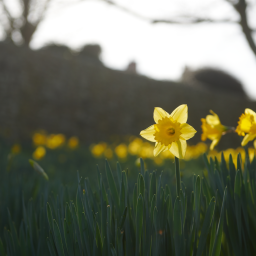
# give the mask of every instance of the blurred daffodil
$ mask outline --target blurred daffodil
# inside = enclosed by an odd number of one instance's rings
[[[138,154],[141,150],[143,142],[140,138],[137,138],[135,139],[131,142],[130,143],[128,147],[128,150],[130,154],[134,155]]]
[[[47,140],[47,137],[44,131],[40,131],[42,132],[38,132],[34,134],[32,140],[33,138],[33,141],[34,145],[38,146],[43,145],[45,145]]]
[[[74,149],[78,147],[79,143],[79,139],[75,136],[71,137],[68,141],[68,146],[70,149]]]
[[[66,139],[64,135],[62,134],[52,134],[47,137],[47,139],[46,144],[48,148],[53,149],[54,149],[63,145],[64,144]]]
[[[156,124],[155,124],[140,132],[141,136],[149,141],[156,142],[154,152],[154,156],[156,156],[162,152],[168,150],[175,156],[179,158],[184,158],[186,151],[187,145],[186,140],[192,138],[197,131],[190,125],[186,124],[188,116],[188,108],[186,104],[183,104],[178,107],[170,114],[161,108],[156,107],[154,111],[153,117]]]
[[[17,154],[20,153],[21,149],[21,146],[18,144],[14,144],[12,148],[11,147],[11,151],[13,154]]]
[[[104,152],[107,146],[107,144],[105,143],[98,143],[100,144],[92,145],[91,147],[91,151],[95,158],[96,157],[100,157]]]
[[[250,109],[246,108],[248,109],[245,109],[245,113],[241,115],[238,122],[238,127],[237,125],[236,131],[240,136],[244,136],[244,138],[241,144],[243,146],[244,146],[250,141],[254,140],[256,136],[256,113]]]
[[[220,120],[217,114],[210,110],[210,113],[213,115],[207,115],[205,120],[204,118],[201,119],[202,123],[202,127],[201,125],[202,131],[201,140],[204,141],[208,138],[208,139],[212,140],[212,142],[210,146],[210,150],[213,150],[214,148],[219,142],[224,131],[225,132],[227,129],[227,127],[221,124]]]
[[[111,159],[113,156],[113,152],[111,148],[107,148],[104,152],[104,156],[108,159]]]
[[[33,154],[33,158],[37,160],[39,160],[43,158],[45,156],[46,152],[45,148],[42,146],[38,146],[40,147],[37,147]]]
[[[120,158],[126,158],[127,156],[127,152],[128,154],[127,150],[127,146],[126,145],[122,143],[123,144],[118,145],[115,149],[115,151],[116,155]]]

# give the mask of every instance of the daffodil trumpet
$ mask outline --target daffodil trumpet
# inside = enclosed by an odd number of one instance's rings
[[[248,142],[254,140],[256,137],[256,113],[250,109],[246,108],[248,109],[245,109],[245,113],[240,116],[236,130],[237,134],[244,137],[241,144],[243,146],[247,145]],[[255,145],[255,142],[254,143]]]
[[[188,108],[186,104],[183,104],[178,107],[170,114],[161,108],[157,107],[154,110],[153,117],[156,124],[152,125],[139,133],[144,138],[152,142],[155,142],[154,156],[156,156],[162,152],[169,150],[174,156],[178,158],[183,159],[185,156],[187,145],[186,140],[192,138],[196,132],[194,128],[186,123],[188,118]]]

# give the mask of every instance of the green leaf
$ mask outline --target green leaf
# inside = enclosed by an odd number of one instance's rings
[[[20,256],[20,245],[18,237],[16,228],[13,221],[12,222],[11,216],[8,208],[8,216],[9,224],[11,229],[11,233],[13,238],[14,248],[15,246],[16,250],[18,250]]]
[[[53,222],[54,232],[54,238],[56,246],[58,253],[59,256],[65,256],[62,240],[60,231],[57,223],[55,219]]]
[[[100,176],[100,195],[101,211],[101,235],[102,237],[106,237],[106,228],[107,212],[107,204],[105,200],[104,201],[103,190],[103,185],[102,176]]]
[[[96,223],[96,237],[97,247],[100,253],[100,255],[102,254],[103,242],[102,238],[101,237],[100,231],[98,223]]]
[[[119,198],[117,189],[116,184],[114,180],[114,178],[109,164],[107,160],[105,162],[105,166],[107,177],[108,182],[111,194],[113,198],[115,203],[117,206],[118,209],[119,207]]]
[[[209,251],[209,255],[211,256],[212,254],[213,249],[214,245],[214,244],[216,233],[217,222],[213,220],[213,222],[211,228],[210,242]]]
[[[55,249],[53,243],[52,239],[53,240],[52,238],[48,238],[47,236],[47,243],[50,254],[50,256],[56,256]]]
[[[66,219],[64,219],[64,233],[66,246],[68,253],[68,255],[72,256],[73,254],[74,256],[73,251],[73,247],[72,249],[73,245],[72,242],[73,238],[71,229],[68,224]]]
[[[140,255],[141,239],[143,223],[143,199],[141,194],[140,194],[137,201],[137,205],[136,220],[136,256],[138,256]]]
[[[31,165],[34,169],[34,170],[44,177],[46,180],[49,180],[48,176],[40,165],[35,161],[31,159],[29,159],[30,166]]]
[[[224,195],[223,194],[223,199],[221,211],[220,218],[218,225],[218,226],[215,238],[213,249],[211,256],[219,256],[221,251],[221,242],[223,230],[224,221],[225,217],[225,208],[226,194],[227,188],[225,188]]]
[[[137,184],[135,184],[133,194],[133,202],[134,212],[136,215],[137,205],[137,197],[138,199],[137,190]]]
[[[182,229],[181,212],[181,203],[179,199],[179,197],[177,197],[175,201],[174,210],[173,227],[174,234],[175,248],[175,254],[176,256],[180,256],[181,254],[181,243]]]
[[[241,156],[240,152],[237,157],[237,170],[238,170],[242,171],[242,167],[240,166],[242,166],[241,162],[242,164]],[[241,172],[241,174],[242,174],[242,173]]]
[[[241,176],[240,172],[242,171],[238,170],[236,174],[235,181],[235,186],[234,191],[236,196],[237,195],[240,199],[241,197],[241,184],[242,186],[241,180]]]
[[[156,195],[156,175],[155,170],[152,174],[150,182],[150,186],[149,201],[151,202],[154,195]]]
[[[119,162],[117,162],[116,165],[118,179],[119,183],[121,183],[122,171],[122,170],[121,166]]]
[[[230,154],[229,157],[229,170],[230,174],[231,182],[232,189],[234,189],[234,187],[236,172],[235,167],[233,161],[232,154]]]
[[[197,230],[199,230],[200,220],[200,209],[201,193],[201,183],[200,178],[201,177],[197,176],[195,190],[194,206],[195,212],[195,219]]]
[[[4,246],[2,241],[0,237],[0,256],[5,256],[6,254]]]
[[[122,215],[119,226],[120,230],[122,229],[126,218],[127,212],[127,206],[126,206]]]
[[[240,170],[238,170],[235,177],[234,195],[236,220],[237,221],[237,225],[239,240],[240,248],[242,244],[242,227],[241,206],[241,192],[242,186]]]
[[[144,179],[142,175],[140,175],[140,181],[139,179],[140,185],[139,184],[140,191],[139,193],[142,195],[143,199],[145,196],[145,184]]]
[[[141,173],[144,178],[145,172],[144,162],[142,158],[140,158],[140,161]]]
[[[53,228],[53,220],[52,211],[49,203],[47,203],[47,217],[50,228],[53,232],[54,229]]]
[[[152,221],[153,219],[153,217],[154,209],[156,205],[156,195],[153,195],[153,197],[151,201],[151,209],[150,214]]]
[[[176,156],[175,159],[175,164],[176,180],[176,191],[178,197],[180,192],[181,186],[180,175],[179,160]]]
[[[211,225],[212,220],[213,218],[215,207],[215,198],[213,197],[210,202],[204,219],[203,226],[202,228],[200,237],[196,256],[200,256],[202,255],[205,248],[207,238]]]
[[[115,249],[111,243],[111,250],[112,256],[117,256],[116,250]]]
[[[126,204],[125,199],[125,191],[124,178],[125,172],[123,172],[122,175],[121,182],[120,197],[120,212],[121,212],[123,211],[125,207],[125,202]]]

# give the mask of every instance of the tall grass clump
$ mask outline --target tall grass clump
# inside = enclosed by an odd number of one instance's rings
[[[175,158],[176,174],[176,186],[171,185],[168,180],[163,180],[162,175],[155,171],[150,172],[144,168],[144,163],[141,158],[140,168],[135,185],[131,185],[126,171],[117,163],[114,175],[107,160],[103,172],[97,167],[98,179],[96,188],[91,187],[90,180],[81,178],[78,173],[78,185],[75,193],[61,186],[57,190],[50,192],[53,188],[45,181],[45,187],[41,189],[39,195],[30,200],[24,199],[25,190],[11,194],[16,188],[1,186],[1,198],[0,211],[2,220],[0,238],[0,255],[16,256],[45,255],[58,256],[80,255],[89,256],[95,255],[110,256],[118,255],[128,256],[132,255],[141,256],[147,255],[154,256],[163,255],[188,256],[215,256],[223,255],[227,256],[256,255],[256,208],[255,203],[256,199],[255,180],[256,161],[249,162],[249,156],[244,167],[241,163],[241,157],[237,156],[237,163],[236,168],[231,155],[228,164],[223,155],[220,163],[216,158],[208,160],[205,154],[204,159],[207,171],[203,177],[193,176],[190,181],[193,185],[193,191],[188,191],[180,176],[179,159]]]

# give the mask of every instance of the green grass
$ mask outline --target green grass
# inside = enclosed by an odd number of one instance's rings
[[[1,146],[0,159],[1,174],[0,185],[0,255],[66,255],[101,255],[105,256],[116,255],[147,255],[156,256],[160,255],[227,256],[256,255],[256,204],[255,177],[256,161],[251,162],[247,159],[245,166],[241,166],[240,158],[238,156],[236,169],[231,158],[227,164],[222,157],[221,163],[214,159],[208,161],[205,155],[201,160],[185,163],[176,161],[176,171],[177,175],[181,174],[181,182],[175,178],[175,164],[171,161],[157,171],[151,162],[146,162],[147,170],[141,160],[140,169],[134,166],[135,159],[129,159],[121,165],[99,159],[93,159],[86,147],[76,152],[69,152],[64,149],[52,152],[39,163],[49,176],[49,182],[29,165],[28,160],[31,156],[30,151],[24,152],[8,160],[8,149]],[[59,154],[66,154],[69,160],[64,164],[56,160]],[[194,172],[201,175],[190,175]],[[99,168],[94,164],[99,162]],[[203,160],[205,168],[201,166]]]

